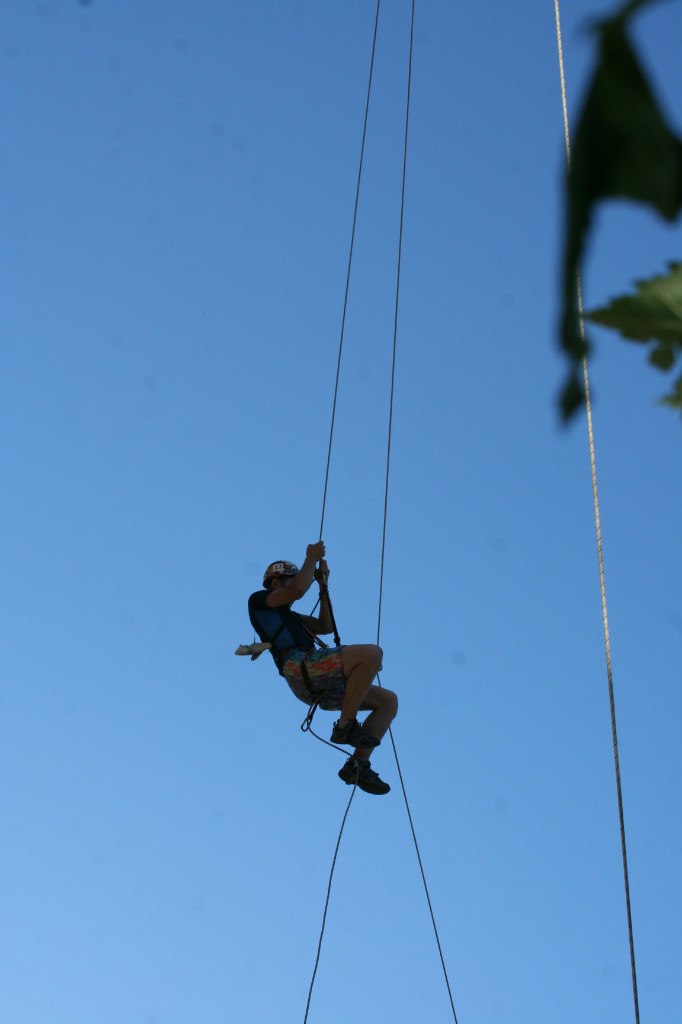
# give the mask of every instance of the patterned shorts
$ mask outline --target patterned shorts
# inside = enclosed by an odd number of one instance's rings
[[[283,665],[283,675],[290,688],[297,698],[308,705],[312,704],[317,693],[325,693],[319,702],[319,707],[324,710],[337,710],[341,708],[345,694],[346,682],[342,668],[342,647],[335,647],[312,652],[296,651]],[[301,664],[305,658],[309,679],[315,695],[310,693],[303,676]]]

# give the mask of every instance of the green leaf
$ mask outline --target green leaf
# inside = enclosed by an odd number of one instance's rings
[[[662,404],[665,404],[677,409],[682,413],[682,376],[677,379],[671,392],[661,400]]]
[[[559,397],[559,403],[562,415],[564,419],[570,418],[574,413],[585,401],[585,392],[583,384],[577,373],[572,373],[569,377],[566,382]]]
[[[673,367],[675,360],[675,353],[672,346],[661,345],[650,352],[649,361],[652,365],[665,372],[669,370]]]
[[[593,79],[589,85],[574,140],[567,190],[567,221],[564,260],[561,344],[572,364],[579,362],[587,349],[586,339],[581,335],[578,311],[578,280],[579,268],[588,237],[595,205],[607,199],[624,198],[646,204],[667,220],[674,221],[682,208],[682,141],[669,128],[628,38],[627,30],[630,17],[655,0],[628,0],[615,16],[596,25],[600,40],[600,52]]]
[[[672,366],[675,357],[674,348],[682,346],[682,263],[671,263],[669,274],[636,282],[637,293],[615,298],[605,307],[585,313],[585,318],[596,323],[619,330],[623,336],[631,340],[642,342],[653,340],[662,343],[651,353],[650,360],[660,368],[666,370]]]

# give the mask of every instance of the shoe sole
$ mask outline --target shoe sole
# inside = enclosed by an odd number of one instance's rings
[[[359,778],[357,781],[357,785],[362,791],[372,795],[385,795],[390,791],[391,787],[386,783],[382,783],[382,787],[386,787],[381,789],[371,788],[363,784]],[[339,770],[339,778],[348,785],[356,785],[355,771],[350,778],[346,778]]]
[[[336,737],[335,733],[333,732],[330,739],[331,742],[356,748],[374,748],[380,745],[380,740],[374,737],[370,737],[363,733],[360,738],[357,737],[344,739]]]

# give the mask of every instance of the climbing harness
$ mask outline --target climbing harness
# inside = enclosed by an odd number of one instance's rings
[[[614,759],[626,907],[635,1020],[639,1024],[640,1018],[628,868],[625,827],[618,745],[609,624],[607,606],[601,525],[591,398],[587,356],[583,355],[582,360],[592,489],[600,587],[602,616]],[[569,170],[571,165],[571,147],[559,0],[554,0],[554,4],[566,161]],[[577,296],[580,330],[584,343],[585,337],[581,280],[579,270],[577,276]]]
[[[264,651],[273,649],[276,641],[279,636],[288,624],[286,619],[283,619],[278,628],[268,641],[260,642],[256,642],[246,645],[240,645],[236,648],[234,653],[241,656],[250,655],[252,661],[257,659]],[[299,623],[303,628],[312,635],[311,631],[306,629],[303,623]],[[295,613],[290,613],[298,617]]]
[[[267,650],[273,650],[276,640],[288,624],[284,618],[276,631],[267,641],[259,642],[254,641],[250,644],[240,644],[234,651],[235,655],[244,656],[250,656],[252,661],[256,659]],[[263,579],[263,585],[266,586],[268,581],[275,575],[294,576],[299,572],[298,568],[291,562],[282,561],[273,563],[266,569]],[[335,645],[340,647],[340,641],[329,593],[327,579],[325,575],[319,582],[320,588],[320,597],[309,615],[313,616],[323,596],[326,598],[330,618],[332,623]],[[290,612],[298,621],[303,630],[322,648],[329,646],[323,641],[301,620],[301,616],[294,612]]]
[[[289,624],[286,617],[283,617],[281,623],[273,634],[266,641],[258,642],[254,641],[250,644],[240,644],[235,650],[235,655],[244,656],[250,655],[252,661],[257,659],[265,650],[276,650],[275,641]],[[290,611],[289,615],[294,617],[298,622],[299,626],[308,634],[313,641],[323,648],[328,646],[301,620],[301,615]],[[272,563],[265,572],[264,582],[277,573],[269,571],[275,566],[288,566],[292,569],[296,569],[296,572],[278,570],[279,574],[292,576],[299,572],[292,563],[286,562]],[[334,629],[337,646],[340,642],[336,631],[336,626],[334,622]],[[333,615],[330,604],[330,612],[333,622]],[[311,613],[314,614],[317,604]],[[326,591],[326,582],[324,586]]]

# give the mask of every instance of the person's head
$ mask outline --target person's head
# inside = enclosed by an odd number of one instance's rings
[[[278,588],[285,585],[290,579],[298,574],[299,570],[295,564],[287,561],[278,561],[270,564],[265,571],[263,579],[263,587],[269,590]]]

